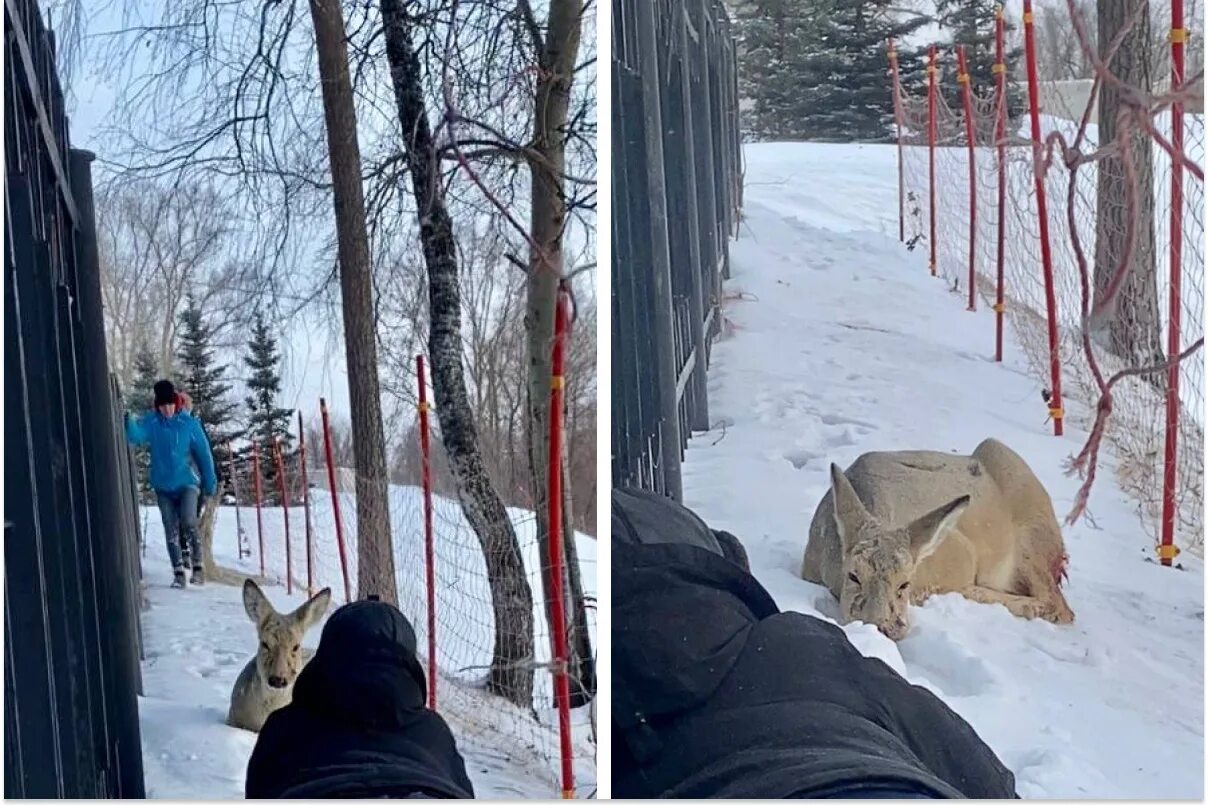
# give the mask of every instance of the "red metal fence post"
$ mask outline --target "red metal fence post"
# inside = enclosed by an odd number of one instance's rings
[[[971,81],[967,66],[965,46],[960,44],[957,49],[958,65],[957,83],[964,87],[962,93],[969,164],[969,228],[968,311],[976,311],[976,277],[975,273],[976,255],[977,217],[975,142]]]
[[[996,300],[994,310],[996,315],[995,360],[1001,362],[1003,358],[1003,343],[1005,300],[1004,279],[1005,253],[1006,161],[1005,145],[1007,110],[1005,50],[1005,23],[1003,9],[1000,4],[996,9],[996,24],[995,35],[996,59],[992,69],[995,76],[996,108],[997,197]]]
[[[937,133],[936,107],[937,75],[937,47],[933,45],[929,47],[928,76],[928,133],[929,155],[929,208],[930,272],[932,276],[937,276],[937,255],[936,232],[937,228],[935,156]]]
[[[262,503],[262,487],[258,445],[254,440],[252,445],[253,453],[253,474],[259,547],[260,569],[260,578],[266,578],[265,563],[265,549],[261,509]]]
[[[302,413],[298,411],[299,450],[301,483],[303,498],[306,546],[307,584],[307,597],[313,596],[314,592],[313,545],[313,532],[309,504],[309,490],[306,463],[306,454],[305,437]]]
[[[423,499],[428,641],[428,678],[429,708],[436,711],[437,663],[435,575],[435,566],[429,425],[429,405],[427,400],[425,362],[421,355],[416,357],[418,388],[421,458],[421,468]]]
[[[284,527],[286,555],[285,570],[287,595],[292,595],[292,558],[289,511],[288,485],[285,472],[282,450],[279,438],[274,435],[273,442],[273,449],[278,478],[278,488],[282,503],[284,519]]]
[[[1058,336],[1057,309],[1049,235],[1044,179],[1040,167],[1042,163],[1042,147],[1039,111],[1038,82],[1033,24],[1034,20],[1031,0],[1024,0],[1024,22],[1025,46],[1033,155],[1032,169],[1035,180],[1040,242],[1043,270],[1048,328],[1051,384],[1049,410],[1054,426],[1054,435],[1063,436],[1063,418],[1064,414],[1061,390],[1059,345]]]
[[[900,98],[900,84],[898,59],[892,36],[888,41],[888,47],[887,54],[891,70],[894,114],[895,121],[897,152],[899,216],[899,238],[901,242],[905,242],[905,231],[904,216],[905,212],[904,195],[904,176],[902,134],[902,118]]]
[[[1158,553],[1161,565],[1170,566],[1179,551],[1173,542],[1176,514],[1177,450],[1180,412],[1179,381],[1180,363],[1173,363],[1168,369],[1166,403],[1163,495],[1161,533]],[[1184,195],[1182,165],[1177,158],[1171,158],[1170,272],[1168,335],[1167,355],[1171,358],[1181,353],[1181,276]],[[1170,41],[1172,66],[1171,91],[1181,89],[1184,79],[1184,53],[1187,31],[1184,25],[1183,0],[1172,0]],[[1182,155],[1184,144],[1184,106],[1176,102],[1171,109],[1171,144],[1175,155]]]
[[[328,411],[325,400],[321,397],[320,402],[321,417],[324,437],[325,455],[329,485],[332,501],[339,556],[345,592],[345,603],[351,602],[351,589],[343,534],[331,441]]]
[[[562,540],[562,451],[565,354],[569,337],[569,295],[564,285],[559,292],[556,304],[555,333],[552,349],[552,369],[549,411],[549,436],[547,470],[548,482],[549,561],[553,652],[555,675],[555,700],[558,708],[562,769],[562,797],[568,799],[574,797],[573,762],[569,702],[568,653],[565,603],[563,595],[564,554]],[[573,534],[565,537],[573,539]]]

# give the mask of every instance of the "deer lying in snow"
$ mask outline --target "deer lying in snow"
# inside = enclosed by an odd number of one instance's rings
[[[300,646],[305,632],[323,616],[330,602],[331,588],[325,588],[293,612],[285,615],[278,613],[253,580],[247,578],[243,587],[243,600],[246,612],[257,628],[259,645],[256,656],[249,660],[236,681],[232,693],[227,723],[231,726],[259,732],[268,716],[291,702],[293,685],[299,673],[314,652]]]
[[[861,621],[873,624],[890,639],[899,640],[909,631],[908,602],[918,604],[935,593],[958,592],[975,602],[1003,604],[1018,617],[1043,619],[1060,624],[1071,623],[1075,618],[1060,589],[1067,558],[1050,497],[1022,458],[997,440],[987,438],[968,457],[929,451],[872,452],[861,455],[845,473],[831,464],[832,485],[813,515],[801,573],[803,579],[825,585],[839,601],[841,622]]]

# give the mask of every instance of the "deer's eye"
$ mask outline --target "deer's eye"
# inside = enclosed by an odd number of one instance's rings
[[[260,645],[262,649],[268,650],[269,648],[268,644],[266,642],[262,641],[261,641]]]
[[[899,588],[899,592],[904,592],[910,587],[910,582],[907,581],[901,584]]]
[[[292,650],[293,652],[297,652],[298,651],[300,646],[296,644],[296,645],[293,646]]]
[[[860,585],[860,581],[858,577],[853,573],[849,573],[848,578],[850,581],[858,586]]]

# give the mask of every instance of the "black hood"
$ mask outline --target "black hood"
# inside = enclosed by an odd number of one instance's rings
[[[613,722],[622,729],[630,728],[650,717],[668,715],[695,707],[706,701],[730,671],[744,649],[750,628],[779,610],[764,588],[738,565],[726,558],[712,530],[695,514],[661,496],[641,490],[617,489],[612,495],[613,590]],[[669,635],[681,635],[683,639],[669,640]]]
[[[380,601],[360,601],[343,606],[331,616],[324,627],[316,653],[300,674],[294,686],[293,703],[301,707],[331,715],[346,723],[379,728],[406,725],[424,710],[427,692],[424,672],[416,656],[416,634],[410,622],[396,607]]]

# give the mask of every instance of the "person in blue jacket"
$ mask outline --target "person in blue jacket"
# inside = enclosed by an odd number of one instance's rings
[[[154,385],[154,409],[137,417],[125,414],[126,439],[133,445],[150,447],[150,485],[155,492],[163,523],[167,547],[174,571],[173,587],[184,588],[187,568],[192,564],[192,584],[204,584],[204,575],[198,530],[198,515],[202,496],[213,496],[217,490],[217,479],[211,448],[200,422],[181,403],[181,397],[169,380],[161,380]]]

